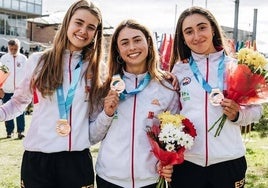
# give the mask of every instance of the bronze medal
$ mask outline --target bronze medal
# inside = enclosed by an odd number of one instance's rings
[[[114,75],[116,76],[113,76],[110,86],[111,89],[115,91],[119,94],[123,92],[125,89],[125,83],[121,78],[119,75]]]
[[[210,103],[214,106],[219,106],[221,102],[224,98],[224,96],[220,90],[221,89],[216,88],[218,89],[212,89],[212,90],[209,96]]]
[[[59,120],[58,120],[56,128],[56,133],[57,131],[58,135],[62,136],[66,136],[69,135],[69,134],[71,130],[71,128],[66,119],[61,119]]]

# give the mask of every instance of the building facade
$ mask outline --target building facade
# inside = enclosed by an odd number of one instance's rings
[[[30,41],[28,37],[27,36],[27,20],[30,18],[40,17],[42,14],[42,0],[0,0],[0,47],[5,46],[7,46],[7,43],[10,38],[18,38],[21,42],[21,46],[23,46],[26,50],[30,48]]]

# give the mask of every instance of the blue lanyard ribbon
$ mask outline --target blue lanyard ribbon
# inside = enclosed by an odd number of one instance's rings
[[[211,93],[212,89],[212,88],[206,81],[203,77],[197,65],[192,56],[191,55],[189,62],[190,67],[195,77],[195,78],[198,82],[203,88],[206,92]],[[218,88],[222,91],[223,91],[224,83],[224,72],[225,68],[224,63],[225,56],[223,52],[223,56],[222,54],[218,67]]]
[[[77,67],[75,68],[74,73],[74,77],[72,81],[66,97],[66,101],[65,102],[63,89],[62,85],[57,88],[57,92],[58,106],[59,111],[61,120],[62,119],[67,119],[67,115],[71,107],[73,100],[75,92],[79,80],[80,72],[81,74],[82,65],[82,61],[81,59]]]
[[[138,93],[144,89],[149,83],[151,79],[151,77],[149,73],[147,72],[144,78],[143,78],[135,89],[129,92],[126,91],[126,88],[122,93],[121,92],[119,98],[121,99],[119,100],[124,100],[127,94],[128,95],[134,95]],[[124,76],[123,79],[124,81]]]

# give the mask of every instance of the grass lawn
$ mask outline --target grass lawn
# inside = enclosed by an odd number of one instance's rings
[[[247,157],[248,167],[245,188],[268,188],[268,137],[260,138],[257,132],[252,131],[244,136],[245,142],[247,150],[246,159]],[[20,188],[20,169],[22,154],[23,153],[22,140],[17,139],[17,135],[10,139],[6,139],[6,135],[4,123],[0,121],[0,188]],[[96,159],[98,149],[97,145],[91,149],[94,160]],[[26,130],[28,127],[31,116],[26,116]]]

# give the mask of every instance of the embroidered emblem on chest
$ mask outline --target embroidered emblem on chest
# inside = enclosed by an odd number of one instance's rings
[[[189,77],[184,77],[182,80],[182,85],[184,86],[190,84],[191,80],[191,78]]]
[[[160,106],[160,103],[158,99],[153,99],[151,103],[151,104]]]

